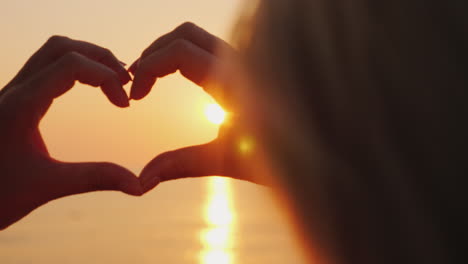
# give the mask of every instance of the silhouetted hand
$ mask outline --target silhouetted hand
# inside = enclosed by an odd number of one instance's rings
[[[156,40],[142,53],[141,57],[130,66],[129,71],[134,74],[134,78],[130,98],[140,100],[148,94],[155,83],[156,79],[175,72],[179,70],[182,75],[202,87],[229,112],[231,117],[221,128],[217,139],[207,144],[179,149],[161,154],[148,163],[140,175],[140,180],[145,192],[151,189],[160,181],[189,177],[208,176],[213,175],[226,176],[256,182],[262,181],[253,177],[250,165],[250,161],[255,153],[253,143],[247,134],[243,133],[240,123],[241,118],[235,109],[235,103],[232,99],[228,85],[229,74],[217,74],[214,68],[226,68],[223,61],[217,54],[228,53],[232,56],[235,52],[228,44],[191,23],[184,23],[173,31]]]
[[[99,86],[112,103],[122,108],[129,105],[128,98],[121,85],[131,80],[129,74],[110,51],[92,44],[63,37],[53,36],[29,60],[13,80],[0,91],[0,229],[4,229],[36,208],[54,199],[69,195],[100,190],[118,190],[133,195],[141,195],[142,191],[138,178],[125,168],[109,163],[65,163],[53,159],[48,152],[38,128],[39,123],[51,105],[54,99],[71,89],[76,81],[94,86]]]

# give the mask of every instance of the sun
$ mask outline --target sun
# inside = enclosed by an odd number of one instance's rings
[[[219,125],[223,123],[226,117],[226,113],[218,104],[212,103],[210,104],[208,104],[205,109],[205,114],[208,120],[214,124]]]

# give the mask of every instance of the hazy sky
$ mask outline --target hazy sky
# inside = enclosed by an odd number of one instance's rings
[[[217,132],[217,126],[209,123],[203,114],[204,107],[211,99],[199,88],[177,74],[158,81],[151,94],[144,101],[132,102],[130,109],[118,109],[109,103],[99,89],[78,85],[69,93],[55,101],[51,109],[41,125],[46,142],[52,155],[59,159],[69,161],[110,161],[119,163],[137,172],[153,157],[160,152],[188,145],[203,143],[214,138]],[[0,20],[0,33],[2,40],[0,75],[1,88],[13,77],[31,54],[35,51],[52,35],[58,34],[95,43],[112,50],[119,59],[130,64],[136,59],[145,47],[162,34],[166,33],[185,21],[192,21],[211,32],[227,40],[242,4],[240,0],[142,0],[138,1],[108,0],[103,1],[91,0],[68,1],[60,0],[2,1]]]
[[[206,228],[203,224],[205,207],[210,208],[212,203],[219,207],[218,201],[235,204],[226,215],[235,214],[235,227],[221,234],[221,238],[236,240],[235,257],[240,263],[305,263],[298,260],[297,250],[285,222],[279,221],[278,211],[267,198],[266,189],[245,182],[225,180],[232,187],[233,197],[219,197],[204,190],[208,179],[190,180],[163,183],[144,197],[136,198],[109,191],[70,197],[47,204],[2,233],[0,259],[17,263],[28,262],[41,263],[182,263],[174,260],[191,258],[183,263],[193,263],[200,250],[206,250],[199,236],[200,228]],[[100,90],[92,87],[77,85],[68,93],[55,101],[41,125],[41,129],[51,154],[56,158],[67,161],[109,161],[118,163],[138,173],[148,161],[161,152],[194,144],[204,143],[216,137],[218,127],[208,121],[204,115],[204,107],[213,100],[200,88],[176,74],[157,82],[151,94],[144,101],[132,102],[129,109],[120,109],[110,104]],[[52,35],[57,34],[91,42],[110,49],[120,60],[131,64],[152,41],[186,21],[191,21],[228,41],[243,0],[73,0],[11,0],[1,1],[0,16],[0,34],[2,43],[0,51],[0,89],[11,79],[30,56]],[[203,261],[199,263],[224,263],[217,260],[213,262]]]

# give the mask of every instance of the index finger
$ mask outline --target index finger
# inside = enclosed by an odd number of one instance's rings
[[[67,54],[23,84],[12,87],[11,92],[8,97],[8,101],[13,102],[14,107],[19,110],[15,111],[16,121],[29,127],[36,127],[52,103],[54,99],[71,89],[76,81],[93,86],[99,86],[111,102],[118,107],[126,107],[129,105],[128,98],[115,72],[104,65],[89,59],[78,53],[74,52]]]
[[[51,36],[48,40],[35,54],[33,54],[20,71],[6,87],[11,87],[27,79],[32,75],[40,71],[66,54],[72,52],[77,52],[87,57],[92,60],[102,63],[117,73],[121,82],[125,85],[131,79],[128,73],[122,64],[111,51],[107,49],[88,42],[70,39],[70,38],[62,36]]]
[[[157,39],[147,48],[143,52],[139,59],[132,64],[129,69],[130,72],[134,73],[138,65],[138,62],[144,59],[152,54],[156,51],[160,49],[164,48],[168,46],[172,43],[177,40],[185,40],[190,42],[209,53],[214,55],[219,49],[228,50],[232,50],[231,46],[221,39],[211,34],[193,23],[189,22],[185,22],[172,31],[164,35]]]

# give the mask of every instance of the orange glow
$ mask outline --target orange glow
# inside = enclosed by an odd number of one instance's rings
[[[210,104],[208,104],[205,109],[205,114],[208,120],[213,123],[219,125],[223,123],[225,119],[226,115],[226,113],[218,104],[212,103]]]
[[[251,153],[254,147],[254,143],[252,138],[248,137],[243,137],[239,142],[238,147],[241,154],[247,154]]]
[[[204,230],[201,235],[201,240],[205,249],[201,254],[200,264],[228,264],[233,263],[233,258],[231,250],[233,242],[231,233],[233,228],[234,216],[230,201],[230,191],[227,179],[221,178],[213,178],[210,182],[210,200],[206,207],[205,218],[206,222],[209,226],[208,229]]]
[[[277,222],[274,209],[257,208],[258,192],[263,193],[263,189],[221,178],[206,178],[168,182],[160,185],[153,191],[138,199],[115,192],[96,192],[59,199],[40,208],[0,234],[0,263],[138,263],[142,264],[165,263],[181,263],[226,264],[243,263],[242,256],[254,259],[257,264],[272,263],[267,257],[274,255],[276,260],[287,258],[292,244],[275,234],[272,238],[267,234],[254,243],[269,245],[272,239],[278,239],[279,251],[255,251],[243,246],[242,241],[233,239],[233,232],[240,233],[240,216],[251,215],[260,223],[271,225]],[[159,78],[149,94],[141,101],[132,100],[129,108],[122,109],[111,105],[100,89],[87,86],[77,82],[73,89],[55,100],[41,124],[41,132],[51,155],[58,160],[73,162],[112,162],[127,168],[138,175],[147,163],[160,153],[215,140],[220,126],[209,121],[205,112],[207,105],[215,103],[214,99],[197,85],[188,80],[178,72],[163,78]],[[31,55],[52,35],[61,35],[95,44],[110,50],[120,60],[130,66],[153,41],[186,21],[191,21],[212,34],[229,41],[244,4],[258,1],[232,0],[223,1],[215,0],[196,1],[184,0],[144,0],[140,1],[116,0],[91,0],[69,1],[44,0],[40,1],[2,1],[2,9],[0,35],[3,39],[0,51],[0,89],[13,78]],[[243,190],[243,195],[253,197],[243,210],[234,211],[232,188]],[[204,201],[205,183],[209,187],[206,192],[208,200]],[[203,231],[198,227],[199,221],[205,223]],[[228,110],[225,122],[230,121],[231,115]],[[246,240],[251,235],[257,238],[257,234],[246,233]],[[128,94],[131,82],[124,86]],[[302,264],[295,261],[284,261],[283,263]],[[198,224],[185,224],[194,221]]]
[[[222,251],[217,251],[210,251],[205,253],[202,264],[227,264],[232,263],[231,261],[231,257],[229,253]]]

